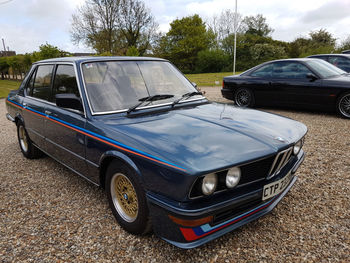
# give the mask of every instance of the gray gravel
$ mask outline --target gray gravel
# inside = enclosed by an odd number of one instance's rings
[[[0,101],[0,262],[165,262],[235,262],[239,261],[260,262],[298,262],[302,261],[325,262],[349,262],[350,248],[350,139],[349,135],[350,121],[331,114],[284,110],[267,110],[287,116],[305,123],[309,129],[305,147],[308,156],[298,172],[299,179],[290,192],[270,214],[199,248],[190,250],[181,250],[163,241],[154,235],[139,237],[128,234],[118,226],[108,206],[104,192],[68,170],[48,157],[37,160],[28,160],[23,157],[17,143],[15,126],[5,118],[4,99]],[[220,88],[203,88],[210,99],[233,103],[222,99],[219,92]]]

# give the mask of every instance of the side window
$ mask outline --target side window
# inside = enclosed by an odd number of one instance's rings
[[[306,79],[306,75],[309,73],[312,73],[307,67],[300,63],[296,62],[281,62],[279,63],[275,63],[274,71],[273,76],[274,78],[293,79]]]
[[[54,80],[53,92],[52,101],[55,102],[55,95],[58,94],[65,94],[67,93],[74,94],[78,97],[80,97],[75,74],[74,67],[71,65],[58,65],[57,67],[56,74]]]
[[[345,58],[336,56],[333,56],[329,58],[329,62],[334,65],[346,71],[347,71],[350,66],[350,60]]]
[[[26,94],[30,96],[32,96],[33,89],[35,76],[36,74],[36,69],[35,69],[32,74],[30,80],[29,80],[25,89],[26,89]]]
[[[251,72],[250,76],[257,77],[261,77],[270,78],[272,74],[273,64],[267,64],[269,65],[265,65],[259,68],[252,73]]]
[[[51,92],[51,88],[50,86],[52,77],[53,65],[43,65],[38,67],[35,77],[34,83],[32,91],[31,96],[45,100],[49,100],[49,99]]]

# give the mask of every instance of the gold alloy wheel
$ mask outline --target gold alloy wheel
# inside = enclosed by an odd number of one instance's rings
[[[138,201],[136,192],[134,187],[131,182],[123,173],[117,173],[113,175],[111,183],[111,193],[113,202],[116,209],[119,215],[126,221],[130,223],[136,220],[138,213]]]
[[[26,133],[24,128],[21,124],[21,126],[19,126],[19,135],[20,145],[23,151],[26,152],[28,151],[28,141]]]

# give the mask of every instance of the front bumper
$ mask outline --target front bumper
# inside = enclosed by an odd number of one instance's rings
[[[279,180],[291,172],[293,176],[289,184],[284,191],[268,200],[261,201],[263,186],[258,189],[239,196],[235,196],[228,200],[205,207],[193,209],[189,208],[188,205],[184,206],[180,203],[170,203],[159,197],[153,194],[148,193],[147,196],[153,224],[153,229],[156,234],[166,241],[178,247],[187,249],[197,247],[221,236],[270,212],[282,199],[296,182],[297,178],[294,174],[304,159],[304,153],[302,150],[297,157],[297,161],[290,167],[282,172],[268,183]],[[214,220],[208,223],[192,226],[185,226],[174,222],[168,215],[178,218],[186,220],[186,222],[212,216]],[[220,221],[214,219],[225,213],[226,217],[221,217]]]

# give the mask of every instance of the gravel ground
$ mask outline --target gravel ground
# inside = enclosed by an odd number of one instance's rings
[[[153,234],[141,237],[131,235],[122,230],[116,222],[108,206],[104,192],[68,170],[48,157],[37,160],[28,160],[23,157],[17,143],[15,126],[5,118],[5,104],[3,98],[0,102],[0,240],[0,262],[164,262],[235,262],[239,261],[260,262],[349,262],[350,248],[350,139],[349,135],[350,121],[331,114],[284,110],[268,110],[300,121],[308,125],[309,131],[304,148],[307,154],[306,160],[298,171],[299,179],[290,192],[270,214],[238,229],[197,249],[181,250],[161,240]],[[222,98],[218,88],[204,88],[209,99],[233,103]]]

